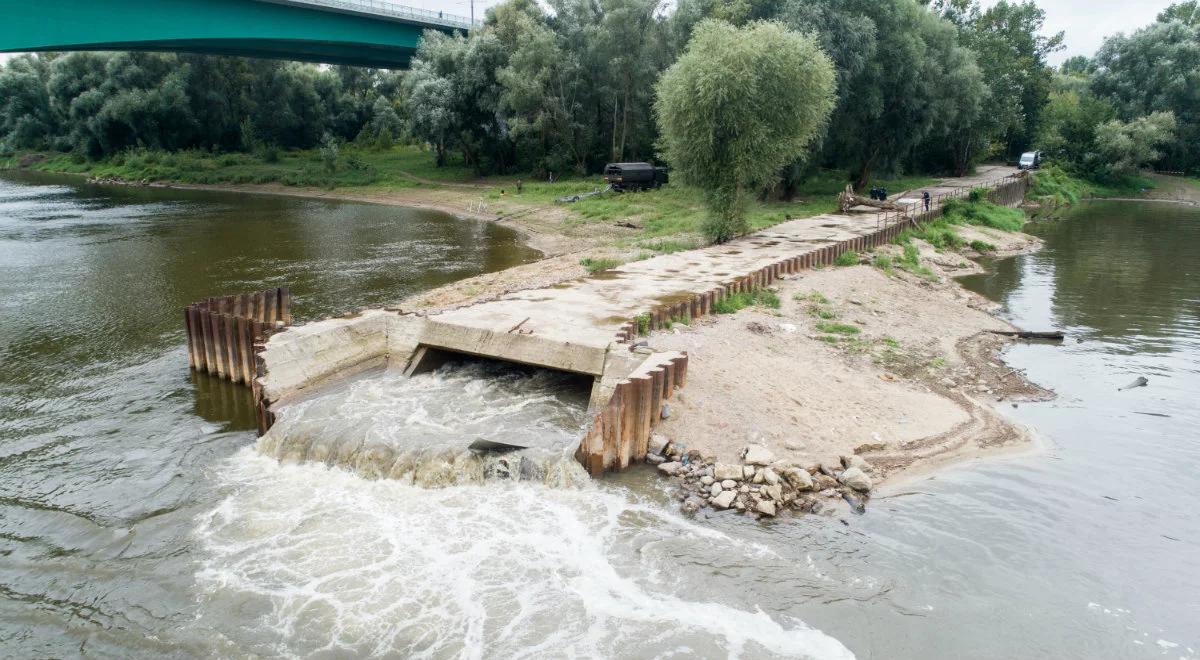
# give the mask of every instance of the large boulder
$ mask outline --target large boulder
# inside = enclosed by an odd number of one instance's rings
[[[814,486],[813,478],[808,471],[801,468],[794,467],[784,471],[783,477],[795,490],[802,491],[808,491],[813,490]]]
[[[867,492],[871,490],[872,486],[872,482],[869,476],[861,469],[857,467],[851,467],[842,472],[839,479],[841,483],[856,491],[863,492]]]
[[[673,476],[677,474],[683,467],[682,463],[677,461],[663,463],[658,465],[657,469],[664,474]]]
[[[730,490],[722,492],[718,495],[714,497],[712,501],[713,505],[723,509],[728,509],[734,501],[737,495],[735,491]]]
[[[756,506],[756,510],[760,513],[769,516],[776,516],[777,512],[775,503],[769,500],[760,500]]]
[[[771,451],[764,446],[755,444],[746,447],[743,452],[743,462],[749,465],[765,466],[769,465],[775,460]]]
[[[722,463],[715,463],[713,467],[713,476],[717,481],[721,481],[729,479],[743,479],[743,473],[742,466],[738,465]]]

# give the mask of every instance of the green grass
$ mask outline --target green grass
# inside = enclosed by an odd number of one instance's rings
[[[817,330],[823,333],[842,335],[858,335],[862,330],[856,326],[842,323],[828,322],[818,322],[816,325]]]
[[[881,254],[876,254],[873,260],[873,265],[883,271],[889,276],[894,275],[894,261],[890,256]]]
[[[614,268],[624,263],[621,259],[603,257],[599,258],[585,257],[578,262],[590,273],[594,273]]]
[[[650,328],[651,316],[648,312],[635,317],[639,336],[645,336],[649,334]]]
[[[823,307],[815,306],[810,309],[811,315],[824,320],[829,320],[837,318],[837,314],[831,310]]]
[[[1031,173],[1032,182],[1026,198],[1057,206],[1074,204],[1085,198],[1121,197],[1141,194],[1143,189],[1154,189],[1156,185],[1153,179],[1140,175],[1126,176],[1114,181],[1099,182],[1076,176],[1059,166],[1048,166]]]
[[[836,266],[843,266],[841,267],[857,265],[859,262],[859,254],[853,250],[849,250],[844,252],[836,257],[834,262]]]
[[[715,303],[713,308],[716,313],[723,314],[731,314],[751,306],[757,306],[775,309],[781,308],[781,301],[777,293],[770,289],[760,288],[750,292],[739,292],[723,298]]]
[[[813,291],[807,294],[799,293],[794,294],[794,299],[800,302],[807,301],[819,304],[829,304],[829,299],[819,292]]]
[[[992,244],[981,240],[972,240],[969,245],[973,250],[982,253],[995,251],[996,247]]]
[[[1026,216],[1022,210],[999,205],[986,201],[986,197],[977,201],[969,201],[958,199],[951,199],[945,203],[942,219],[951,224],[958,224],[983,226],[1010,232],[1020,231],[1027,222]]]

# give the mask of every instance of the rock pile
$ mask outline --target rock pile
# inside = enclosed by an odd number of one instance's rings
[[[762,445],[749,445],[742,452],[740,464],[722,463],[695,450],[688,451],[656,433],[651,440],[647,462],[656,465],[659,472],[678,481],[679,489],[676,494],[685,512],[694,513],[705,507],[720,509],[735,509],[755,517],[774,517],[788,509],[804,513],[819,513],[825,508],[821,499],[842,498],[853,508],[861,511],[872,487],[871,466],[860,456],[843,456],[838,464],[818,463],[803,465],[775,459],[771,451]]]

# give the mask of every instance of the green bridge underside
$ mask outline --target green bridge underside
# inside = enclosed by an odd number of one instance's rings
[[[44,3],[25,0],[0,0],[0,52],[61,51],[89,50],[183,52],[258,57],[400,69],[407,66],[424,29],[450,30],[445,27],[249,0],[53,0]]]

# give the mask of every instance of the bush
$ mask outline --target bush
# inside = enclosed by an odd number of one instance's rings
[[[859,263],[859,254],[853,250],[849,250],[837,256],[834,262],[836,266],[852,266]]]
[[[594,273],[615,268],[623,263],[621,260],[607,257],[596,258],[590,257],[586,257],[581,259],[579,263],[590,273]]]

